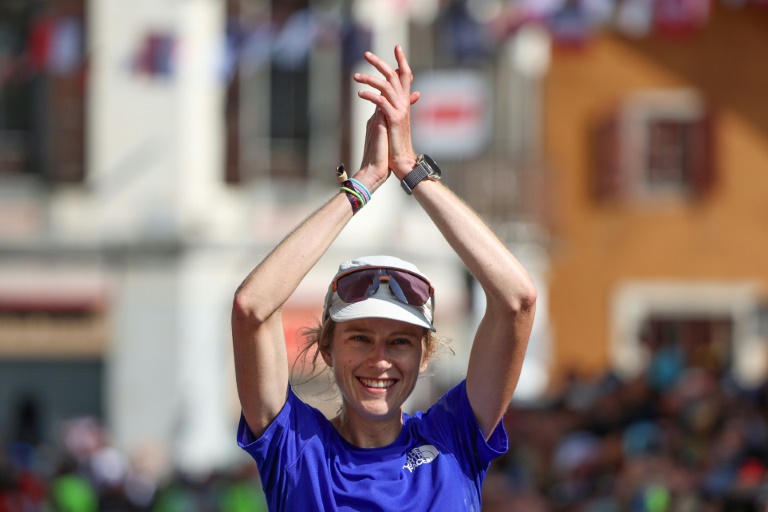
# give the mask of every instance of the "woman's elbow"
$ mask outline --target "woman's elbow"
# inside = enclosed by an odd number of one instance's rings
[[[534,310],[537,298],[537,290],[532,281],[528,280],[516,287],[512,288],[506,297],[505,306],[508,312],[514,315],[529,313]]]
[[[535,306],[537,299],[538,292],[533,282],[529,280],[523,288],[519,296],[520,310],[532,310]]]
[[[264,322],[269,315],[264,315],[263,310],[248,292],[241,287],[236,292],[233,299],[232,314],[233,322],[245,322],[258,325]]]

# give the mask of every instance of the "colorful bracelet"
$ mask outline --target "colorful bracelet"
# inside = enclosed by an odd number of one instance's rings
[[[357,213],[366,204],[364,199],[362,195],[357,192],[353,189],[345,186],[346,187],[341,187],[341,191],[346,192],[348,200],[349,200],[353,210],[353,215]]]
[[[348,180],[346,180],[341,188],[341,191],[345,192],[350,203],[353,211],[353,215],[355,214],[366,205],[368,201],[364,193],[359,190]]]
[[[367,187],[359,181],[352,178],[348,178],[343,163],[337,167],[336,172],[337,178],[341,186],[340,191],[345,192],[353,210],[353,216],[361,209],[371,200],[371,194]]]
[[[362,183],[357,180],[353,178],[349,178],[348,181],[353,185],[355,190],[361,193],[366,198],[366,203],[370,201],[371,197],[371,193]]]

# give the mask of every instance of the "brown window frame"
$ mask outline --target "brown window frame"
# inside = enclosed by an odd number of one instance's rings
[[[256,178],[266,178],[281,181],[305,182],[309,177],[309,105],[308,101],[310,65],[309,61],[294,69],[283,69],[275,58],[271,56],[255,70],[244,73],[240,63],[239,48],[234,48],[237,57],[230,80],[226,87],[224,116],[225,132],[225,182],[233,185],[246,183]],[[247,30],[255,28],[246,21],[266,17],[278,30],[294,14],[309,7],[307,0],[273,0],[257,5],[246,0],[226,0],[226,16],[229,23]],[[254,118],[253,95],[255,89],[268,97],[257,109],[256,120]],[[245,44],[241,39],[237,44]]]
[[[599,200],[624,199],[652,199],[668,197],[701,198],[714,188],[716,175],[715,130],[715,116],[712,108],[693,90],[667,90],[638,92],[625,98],[595,125],[593,134],[594,152],[594,195]]]
[[[86,160],[85,141],[86,127],[87,17],[85,0],[49,0],[32,6],[24,5],[16,12],[8,5],[1,5],[0,9],[16,16],[15,20],[4,27],[17,41],[16,49],[8,56],[8,65],[18,83],[6,82],[6,91],[16,87],[26,91],[18,126],[0,126],[0,176],[35,176],[48,183],[82,183],[85,176]],[[41,64],[40,59],[50,59],[53,51],[54,30],[62,28],[63,22],[71,22],[77,38],[75,42],[77,54],[66,68],[52,66],[50,61]]]

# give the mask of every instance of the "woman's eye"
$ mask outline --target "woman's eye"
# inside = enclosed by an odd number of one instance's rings
[[[361,335],[356,335],[352,336],[352,339],[356,341],[367,341],[367,339],[365,336]]]
[[[410,345],[411,343],[411,341],[405,338],[397,338],[399,339],[395,339],[393,343],[396,345]]]

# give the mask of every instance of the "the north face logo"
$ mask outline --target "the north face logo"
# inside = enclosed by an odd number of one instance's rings
[[[424,445],[413,449],[408,453],[406,463],[403,467],[403,469],[407,469],[411,472],[413,472],[415,468],[423,464],[430,463],[437,458],[439,452],[435,446],[431,445]]]

